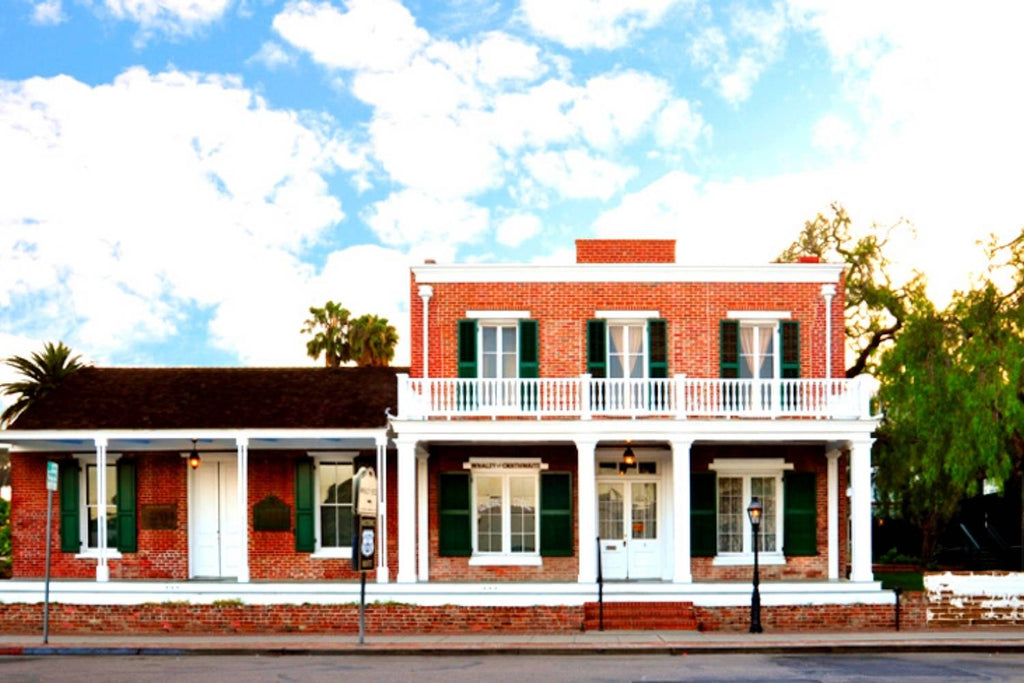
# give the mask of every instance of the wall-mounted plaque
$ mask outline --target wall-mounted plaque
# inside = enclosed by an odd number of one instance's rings
[[[177,529],[177,504],[172,503],[170,504],[144,504],[140,506],[141,528],[145,530],[173,530]]]
[[[253,515],[253,531],[281,531],[286,532],[291,530],[291,507],[274,495],[270,495],[255,505]]]

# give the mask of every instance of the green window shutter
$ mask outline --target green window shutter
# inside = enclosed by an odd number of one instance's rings
[[[783,321],[780,326],[782,351],[781,360],[781,378],[800,378],[800,356],[799,321]]]
[[[605,320],[595,319],[587,321],[587,371],[594,378],[605,378],[607,373],[606,330]]]
[[[816,493],[816,474],[812,472],[786,472],[783,484],[784,494],[784,555],[789,556],[798,556],[817,555],[817,516]]]
[[[668,378],[668,354],[667,321],[662,319],[653,319],[648,321],[649,369],[649,378]]]
[[[439,540],[438,555],[443,556],[468,556],[472,554],[470,478],[469,473],[459,472],[444,472],[439,474]]]
[[[572,557],[574,552],[573,535],[572,492],[571,474],[567,472],[543,472],[540,479],[540,556],[549,556]]]
[[[301,458],[296,461],[295,468],[295,544],[296,552],[313,552],[315,548],[315,526],[314,522],[315,502],[315,482],[313,460],[309,458]]]
[[[116,465],[117,493],[116,504],[117,549],[122,552],[137,552],[136,497],[136,460],[119,459]]]
[[[458,321],[457,334],[457,346],[458,378],[477,378],[477,322],[473,319],[463,319]]]
[[[717,502],[716,475],[713,471],[708,473],[691,473],[691,557],[714,557],[717,553]]]
[[[77,461],[71,460],[59,463],[60,526],[61,552],[67,552],[78,553],[81,549],[80,537],[79,504],[79,469]]]
[[[520,320],[519,325],[519,378],[539,378],[539,349],[538,326],[537,320]]]
[[[739,378],[740,359],[739,322],[732,320],[723,320],[720,324],[720,378]]]

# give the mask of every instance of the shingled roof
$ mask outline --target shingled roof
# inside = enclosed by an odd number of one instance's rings
[[[397,414],[397,373],[408,371],[404,368],[105,368],[87,367],[72,374],[61,385],[27,409],[9,428],[16,430],[225,428],[338,429],[379,428],[387,425],[386,408]]]

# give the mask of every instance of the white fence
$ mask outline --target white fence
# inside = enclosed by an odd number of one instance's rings
[[[871,417],[870,402],[875,390],[875,381],[867,376],[850,379],[780,379],[776,380],[693,378],[682,376],[660,379],[599,379],[586,374],[573,378],[510,379],[414,378],[399,374],[399,416],[405,419],[476,417],[558,417],[588,419],[592,417],[731,417],[853,419]]]

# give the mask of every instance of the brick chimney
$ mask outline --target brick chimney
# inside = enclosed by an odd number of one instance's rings
[[[576,243],[577,264],[664,263],[675,263],[675,240],[663,239],[578,239]]]

